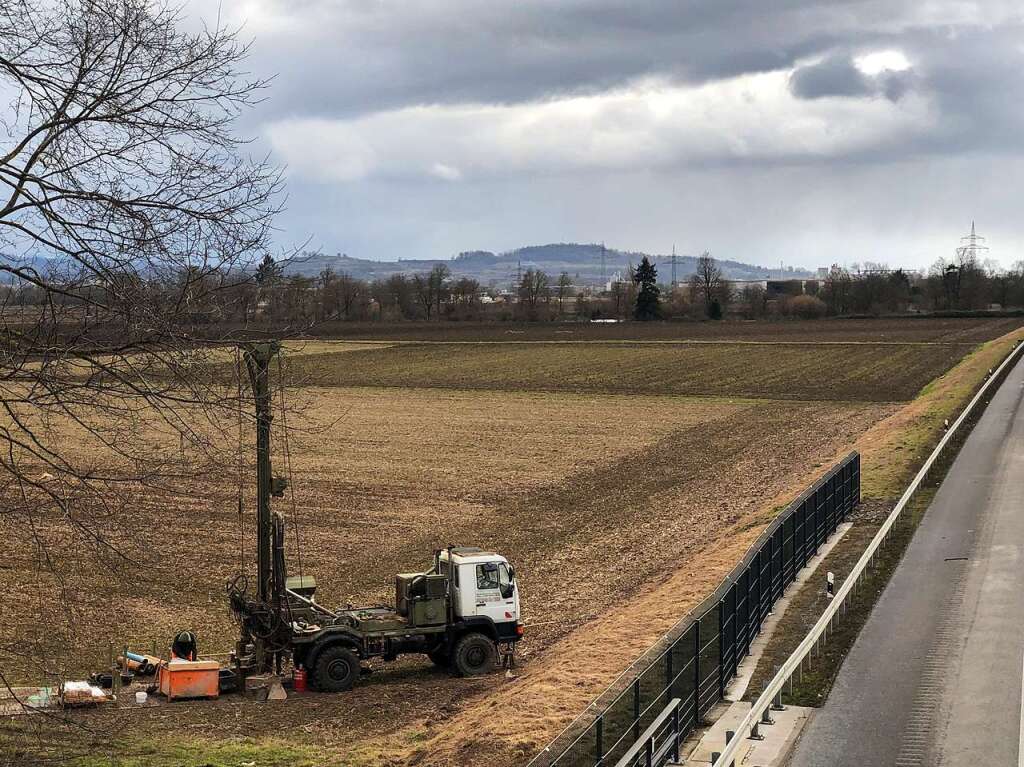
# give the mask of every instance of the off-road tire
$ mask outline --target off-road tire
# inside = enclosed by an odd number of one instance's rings
[[[427,655],[432,662],[437,666],[443,668],[448,668],[451,664],[451,657],[446,645],[444,645],[427,653]]]
[[[497,650],[493,641],[481,633],[469,633],[458,640],[452,653],[452,664],[456,672],[462,676],[472,676],[487,673],[493,670],[496,664]]]
[[[348,690],[352,688],[360,675],[360,663],[358,655],[346,646],[336,645],[324,649],[317,657],[313,671],[313,680],[317,689],[324,692],[339,692]]]

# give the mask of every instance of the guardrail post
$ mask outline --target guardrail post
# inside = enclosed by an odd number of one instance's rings
[[[782,703],[782,694],[780,690],[773,699],[772,704],[770,708],[775,711],[783,711],[787,709]]]
[[[596,719],[595,736],[595,745],[596,767],[602,767],[604,763],[603,736],[603,714]]]
[[[672,758],[674,762],[679,762],[679,750],[681,735],[681,731],[679,713],[679,706],[677,705],[673,710],[672,718],[673,736]]]

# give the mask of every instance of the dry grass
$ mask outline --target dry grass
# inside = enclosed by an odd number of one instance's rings
[[[898,496],[914,472],[940,437],[945,419],[952,421],[984,380],[989,371],[997,367],[1015,343],[1024,342],[1024,328],[1018,328],[974,350],[953,368],[925,387],[920,396],[907,406],[874,426],[859,440],[856,447],[862,454],[864,482],[862,490],[863,497],[890,498]]]

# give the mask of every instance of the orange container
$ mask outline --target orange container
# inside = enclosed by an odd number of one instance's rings
[[[219,694],[219,664],[214,661],[193,661],[173,660],[161,665],[159,669],[159,692],[171,700],[185,698],[216,698]]]

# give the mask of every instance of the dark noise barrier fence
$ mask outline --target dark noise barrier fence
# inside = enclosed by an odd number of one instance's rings
[[[772,607],[799,572],[860,501],[860,456],[855,451],[843,459],[776,517],[717,590],[626,671],[577,720],[529,763],[528,767],[613,767],[673,699],[680,699],[677,711],[663,726],[677,728],[684,738],[720,699]]]

